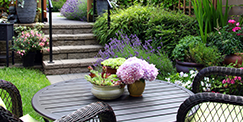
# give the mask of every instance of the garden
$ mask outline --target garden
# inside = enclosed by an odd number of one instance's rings
[[[242,26],[243,22],[243,18],[235,18],[228,14],[231,8],[229,5],[223,5],[221,0],[218,0],[217,8],[214,7],[213,3],[207,0],[197,1],[192,1],[194,16],[189,16],[184,14],[179,10],[175,8],[178,3],[178,0],[148,0],[144,1],[136,0],[112,0],[113,9],[111,11],[110,17],[111,19],[109,28],[107,18],[108,13],[107,11],[101,16],[96,17],[96,21],[94,23],[93,32],[104,49],[98,53],[97,58],[101,58],[89,69],[94,69],[101,70],[102,62],[107,59],[114,58],[119,58],[128,59],[134,57],[144,60],[150,64],[154,64],[158,71],[157,79],[175,83],[191,90],[192,81],[200,69],[211,66],[216,66],[235,67],[239,68],[243,67],[242,61],[243,43],[243,30]],[[87,21],[87,14],[92,13],[92,10],[87,13],[87,2],[84,0],[68,0],[70,1],[54,2],[55,11],[60,11],[61,14],[68,19],[74,19],[82,21]],[[32,78],[32,76],[21,76],[17,81],[30,81],[21,79]],[[42,88],[50,84],[41,83],[37,86]],[[24,69],[22,69],[17,74],[26,74]],[[10,69],[6,68],[1,71],[5,74]],[[36,82],[32,83],[31,85],[37,84],[40,80],[37,78]],[[23,103],[30,103],[30,100],[24,101],[23,97]],[[21,94],[25,94],[25,90],[21,90]],[[28,110],[24,113],[29,113],[33,112]],[[3,79],[8,80],[4,74]],[[21,84],[16,86],[21,89]],[[32,91],[30,92],[35,93],[39,90],[35,89],[37,91]],[[32,71],[26,73],[32,75]],[[98,72],[92,72],[98,76]],[[12,70],[9,74],[14,74]],[[34,72],[34,74],[39,74],[39,72]],[[38,116],[33,118],[40,119]],[[27,108],[24,104],[24,110]],[[235,60],[231,60],[232,56]],[[225,80],[224,82],[229,82]]]

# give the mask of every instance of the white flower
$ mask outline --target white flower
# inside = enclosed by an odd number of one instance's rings
[[[170,78],[165,78],[165,80],[170,81]]]
[[[181,85],[182,83],[182,82],[177,80],[176,82],[175,80],[175,84]]]
[[[201,86],[204,86],[204,82],[201,81]]]
[[[208,77],[204,77],[204,81],[205,79],[208,83],[209,82],[209,78]]]
[[[191,73],[189,74],[192,74],[196,72],[193,70],[188,71]]]
[[[184,73],[182,72],[180,72],[180,77],[182,77]]]
[[[189,77],[191,78],[195,78],[196,74],[193,74]]]
[[[184,77],[188,77],[188,74],[185,73],[183,76]]]

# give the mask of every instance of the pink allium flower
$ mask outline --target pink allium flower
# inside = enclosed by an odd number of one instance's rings
[[[237,21],[234,20],[230,20],[227,22],[233,24]]]
[[[142,79],[151,81],[156,79],[156,78],[158,74],[158,70],[155,66],[155,65],[147,63],[146,61],[139,59],[135,57],[132,57],[128,59],[117,69],[117,77],[121,78],[122,81],[126,84],[132,84],[137,80],[138,80]]]

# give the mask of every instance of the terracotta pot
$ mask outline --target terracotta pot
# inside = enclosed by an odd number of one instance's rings
[[[234,66],[236,67],[240,67],[242,64],[242,59],[243,53],[235,53],[237,54],[233,54],[225,56],[223,63],[227,65],[231,64],[231,63],[235,64],[237,60],[237,65]]]
[[[175,65],[177,72],[179,72],[190,73],[188,72],[192,69],[197,69],[199,71],[203,68],[205,67],[201,64],[194,63],[190,62],[183,62],[176,60],[176,65]]]
[[[138,97],[142,96],[143,91],[144,93],[145,85],[145,81],[138,80],[136,81],[134,82],[136,83],[130,84],[128,86],[128,90],[130,94],[130,96],[134,97]]]
[[[107,71],[105,72],[112,74],[116,74],[117,70],[117,69],[109,67],[110,66],[105,66],[107,67]],[[104,70],[101,71],[104,72]]]

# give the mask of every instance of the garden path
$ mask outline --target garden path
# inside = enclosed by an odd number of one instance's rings
[[[89,73],[74,73],[76,74],[71,74],[55,75],[48,75],[46,76],[47,78],[50,82],[52,84],[63,81],[75,79],[82,78],[84,78],[85,75]],[[69,20],[64,17],[61,16],[60,12],[53,12],[52,15],[52,22],[55,23],[82,23],[81,21],[73,20]],[[49,13],[47,13],[47,18],[49,18]]]

